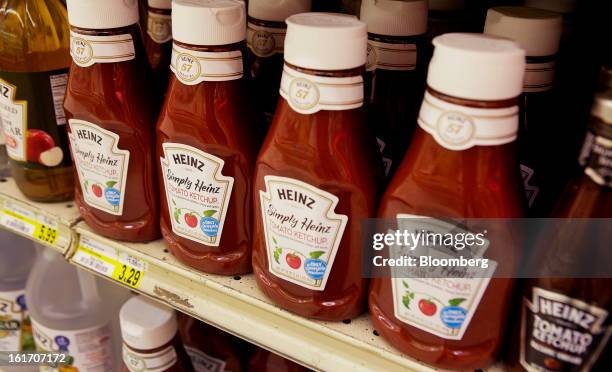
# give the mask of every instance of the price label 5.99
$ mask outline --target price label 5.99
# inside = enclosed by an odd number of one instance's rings
[[[7,201],[0,213],[0,224],[6,228],[33,238],[39,241],[50,245],[54,245],[58,237],[58,224],[54,221],[18,205]]]

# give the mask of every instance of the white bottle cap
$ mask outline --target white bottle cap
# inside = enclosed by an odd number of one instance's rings
[[[288,26],[285,42],[284,58],[286,62],[299,67],[320,70],[340,70],[356,68],[365,65],[367,57],[367,33],[366,24],[360,21],[355,16],[333,13],[303,13],[291,16],[286,21]]]
[[[386,0],[362,0],[360,15],[361,20],[367,24],[368,32],[381,35],[396,36],[410,36],[424,34],[427,30],[427,2],[424,0],[406,1]]]
[[[119,314],[122,337],[125,343],[133,348],[143,350],[150,350],[163,346],[173,339],[177,333],[178,327],[176,312],[172,309],[157,303],[143,296],[134,296],[124,303]]]
[[[311,0],[250,0],[248,6],[248,15],[253,18],[266,21],[284,22],[290,15],[311,11]]]
[[[237,0],[174,0],[172,7],[172,33],[174,40],[188,44],[209,46],[233,44],[245,40],[246,36],[246,16],[245,3]]]
[[[522,92],[525,67],[525,53],[518,43],[508,39],[473,33],[449,33],[434,38],[433,43],[435,47],[433,56],[429,66],[427,81],[428,85],[435,90],[454,97],[466,99],[487,101],[508,99],[516,97]]]
[[[526,51],[526,55],[531,57],[544,56],[548,56],[556,54],[559,48],[562,29],[562,17],[557,13],[533,8],[521,7],[496,7],[488,10],[484,30],[485,34],[509,38],[518,42]]]
[[[148,0],[148,6],[153,8],[160,9],[171,9],[172,0]]]
[[[576,10],[577,2],[576,0],[525,0],[525,6],[553,11],[560,13],[571,13]]]
[[[591,111],[592,115],[598,118],[604,122],[604,123],[612,125],[612,91],[609,91],[595,95],[593,106]]]
[[[429,8],[430,10],[439,11],[443,11],[460,10],[465,8],[465,0],[428,0]]]
[[[130,26],[139,22],[138,4],[138,0],[67,0],[67,10],[70,25],[77,27],[91,29],[109,29]]]

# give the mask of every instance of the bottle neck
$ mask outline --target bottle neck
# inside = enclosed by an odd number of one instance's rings
[[[279,54],[283,54],[287,25],[283,22],[270,21],[260,20],[252,17],[248,17],[247,30],[247,42],[249,50],[256,56],[262,58],[267,58]]]
[[[368,33],[368,41],[366,71],[385,70],[398,72],[405,71],[411,71],[417,69],[418,53],[424,39],[424,35],[405,36],[392,36],[370,33]]]
[[[123,346],[123,361],[126,367],[131,371],[145,371],[149,370],[166,371],[178,363],[180,355],[179,354],[180,338],[177,334],[169,341],[163,345],[152,349],[141,349],[130,346],[127,342],[124,341]]]
[[[195,86],[201,83],[212,82],[229,82],[242,79],[244,75],[244,61],[245,41],[231,44],[210,46],[187,44],[174,39],[170,68],[175,77],[182,85]]]
[[[144,59],[144,48],[139,25],[134,23],[133,25],[125,27],[109,29],[89,29],[73,26],[70,27],[70,35],[71,39],[70,48],[70,53],[74,64],[80,67],[90,67],[97,64],[108,64],[134,61],[138,63],[147,63]]]
[[[540,93],[549,91],[552,89],[555,75],[556,55],[548,55],[550,56],[526,57],[526,67],[523,90],[524,93]]]
[[[516,140],[518,132],[519,116],[519,110],[516,97],[504,100],[486,101],[466,99],[452,96],[445,94],[428,87],[420,111],[418,121],[419,126],[433,137],[439,145],[449,150],[456,151],[466,150],[476,146],[495,146],[507,144]]]
[[[148,7],[147,12],[146,36],[147,36],[154,42],[158,44],[163,44],[172,41],[171,13],[171,9],[160,9],[152,7]]]
[[[363,106],[364,96],[364,86],[363,82],[364,66],[343,70],[325,71],[301,67],[285,62],[281,80],[280,95],[289,105],[293,111],[306,115],[313,114],[323,110],[330,111],[341,111],[357,109]]]

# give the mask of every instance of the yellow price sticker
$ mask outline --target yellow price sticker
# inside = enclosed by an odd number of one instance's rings
[[[40,218],[34,213],[18,207],[6,204],[1,213],[0,220],[0,224],[13,231],[32,237],[37,240],[50,245],[54,245],[58,236],[57,224],[52,221],[48,221],[45,219],[44,223],[39,220],[44,218]]]
[[[98,241],[81,235],[78,248],[72,259],[75,262],[98,273],[128,286],[137,290],[145,273],[146,263],[142,260],[123,252],[120,252],[116,249]]]

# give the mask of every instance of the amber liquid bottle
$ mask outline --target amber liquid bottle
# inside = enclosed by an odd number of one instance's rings
[[[127,241],[150,241],[159,237],[159,199],[154,144],[154,125],[157,109],[148,77],[150,73],[138,23],[137,1],[130,2],[115,0],[100,2],[86,2],[71,0],[67,2],[71,27],[71,54],[73,58],[64,105],[69,126],[70,143],[74,161],[74,170],[77,181],[75,199],[82,217],[95,232],[110,238]]]
[[[416,121],[425,88],[425,68],[423,51],[424,36],[427,25],[427,1],[406,2],[391,0],[363,0],[360,16],[362,21],[368,25],[368,61],[366,65],[365,87],[366,105],[369,127],[375,134],[382,157],[386,178],[390,179],[402,160],[416,126]]]
[[[280,91],[281,96],[272,125],[258,157],[255,170],[253,267],[259,288],[281,307],[303,316],[327,320],[341,320],[357,316],[364,310],[367,281],[361,273],[361,220],[373,216],[377,199],[378,185],[381,180],[381,165],[374,141],[366,129],[362,110],[363,100],[363,75],[365,65],[367,36],[365,24],[353,17],[339,14],[302,13],[288,18],[284,71]]]
[[[561,36],[562,18],[558,13],[537,9],[522,7],[496,7],[488,10],[484,33],[496,36],[505,37],[515,40],[526,50],[526,72],[523,93],[520,98],[520,132],[518,141],[520,168],[530,215],[536,217],[544,217],[549,215],[562,189],[563,185],[556,181],[556,174],[566,171],[563,164],[556,159],[558,143],[550,140],[550,126],[556,119],[551,115],[555,111],[556,97],[553,90],[555,71],[555,64]]]
[[[257,149],[253,118],[244,73],[244,64],[246,28],[246,14],[242,4],[235,0],[215,0],[199,5],[193,2],[178,0],[173,5],[174,52],[172,62],[172,74],[166,98],[157,126],[157,145],[162,211],[161,227],[164,238],[172,253],[182,262],[204,272],[227,275],[251,272],[252,216],[252,178]]]
[[[515,142],[518,130],[518,114],[517,97],[521,92],[524,69],[524,52],[517,44],[509,40],[476,34],[446,34],[434,40],[435,50],[428,76],[428,86],[419,116],[417,128],[407,154],[385,193],[377,216],[403,223],[410,222],[416,231],[436,231],[436,227],[442,220],[468,218],[517,218],[523,215],[523,201],[516,159]],[[510,309],[513,280],[488,276],[439,278],[419,275],[404,278],[391,269],[385,275],[372,280],[369,298],[370,312],[375,329],[393,345],[406,354],[439,368],[466,369],[484,368],[493,363],[503,340],[507,316]],[[515,236],[499,224],[487,232],[491,243],[479,254],[495,263],[496,270],[513,272],[520,259],[520,247]]]
[[[25,196],[35,201],[55,202],[72,199],[74,186],[66,126],[66,120],[62,107],[70,63],[69,46],[69,29],[65,6],[58,0],[7,0],[0,3],[0,81],[0,121],[3,128],[12,176]]]
[[[524,283],[520,314],[520,325],[515,334],[508,363],[512,370],[528,371],[545,370],[570,371],[601,371],[609,369],[605,359],[610,349],[609,337],[612,333],[612,291],[612,279],[604,273],[609,273],[610,223],[605,220],[612,218],[612,93],[604,93],[595,98],[590,126],[579,160],[582,170],[568,185],[554,211],[552,216],[561,219],[556,230],[550,238],[547,234],[541,245],[543,259],[538,260],[541,273],[539,278],[528,280]],[[579,267],[587,268],[594,277],[583,275],[579,278],[570,278],[567,272],[583,272]]]
[[[311,0],[289,0],[283,1],[253,0],[249,2],[248,11],[247,40],[248,48],[248,62],[254,91],[258,109],[266,124],[262,131],[263,135],[267,131],[272,120],[279,97],[278,89],[280,85],[284,62],[283,56],[286,27],[285,21],[290,15],[311,11]]]

